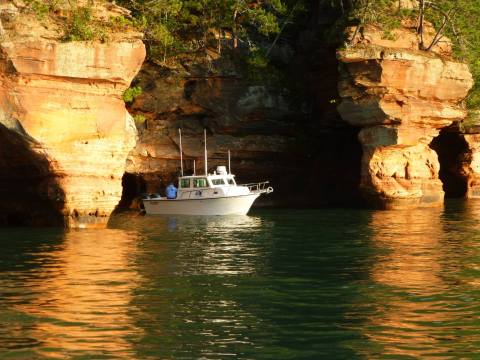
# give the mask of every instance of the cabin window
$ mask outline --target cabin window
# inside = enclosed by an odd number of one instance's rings
[[[233,178],[229,178],[231,179],[228,179],[228,184],[233,185],[235,185],[234,179]]]
[[[225,185],[225,183],[223,179],[213,179],[211,180],[213,185]]]
[[[180,182],[180,187],[183,188],[189,188],[190,186],[190,179],[181,179]]]
[[[196,178],[198,179],[193,179],[193,187],[196,188],[202,188],[207,187],[207,179],[205,178]]]

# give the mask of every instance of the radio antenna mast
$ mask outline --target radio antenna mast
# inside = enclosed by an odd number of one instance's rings
[[[205,171],[205,175],[208,175],[208,165],[207,152],[206,129],[204,129],[204,157]]]
[[[230,150],[228,150],[228,174],[231,174],[231,157]]]
[[[181,128],[178,129],[179,134],[179,138],[180,156],[181,174],[182,177],[184,175],[183,170],[183,158],[182,141],[181,132]]]

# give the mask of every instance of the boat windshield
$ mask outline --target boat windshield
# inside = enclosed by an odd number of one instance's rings
[[[207,179],[205,178],[195,178],[197,179],[193,179],[193,187],[196,188],[201,188],[208,187],[207,184]]]
[[[183,188],[189,188],[190,186],[190,179],[181,179],[180,182],[180,187]]]
[[[211,180],[213,185],[225,185],[225,181],[222,179],[213,179]]]
[[[231,185],[235,185],[235,182],[233,178],[229,178],[228,180],[228,184]]]

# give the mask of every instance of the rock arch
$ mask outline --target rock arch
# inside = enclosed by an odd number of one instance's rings
[[[404,28],[397,40],[381,39],[381,36],[370,36],[368,40],[337,52],[341,65],[342,77],[339,83],[339,91],[342,101],[338,108],[343,119],[355,126],[362,127],[359,136],[363,148],[361,190],[367,201],[382,208],[397,208],[417,206],[435,206],[443,203],[444,193],[439,175],[440,167],[437,154],[429,145],[442,129],[465,118],[466,112],[461,103],[474,83],[467,64],[456,62],[445,56],[445,46],[434,50],[442,54],[415,50],[403,40],[415,37],[412,30]]]

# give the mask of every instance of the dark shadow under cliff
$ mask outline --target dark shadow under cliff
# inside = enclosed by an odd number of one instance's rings
[[[42,153],[41,148],[33,141],[15,131],[10,130],[1,124],[0,127],[0,226],[63,226],[63,217],[60,211],[63,198],[63,193],[50,169],[50,162]]]

